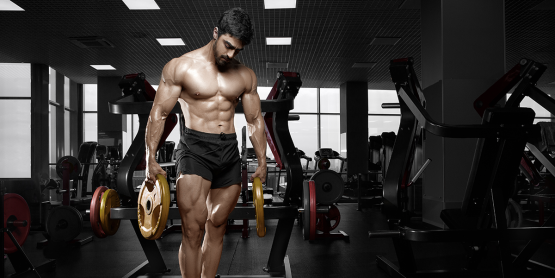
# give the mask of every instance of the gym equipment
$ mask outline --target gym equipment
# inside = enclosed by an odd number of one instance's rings
[[[30,211],[26,201],[20,195],[12,193],[3,194],[4,216],[3,227],[7,227],[17,242],[12,242],[11,238],[8,233],[4,234],[4,253],[9,254],[16,252],[17,248],[16,244],[23,245],[30,231]]]
[[[344,168],[344,164],[346,161],[346,159],[340,156],[338,152],[335,151],[330,148],[320,148],[319,150],[315,152],[315,165],[314,169],[316,170],[316,167],[321,170],[326,170],[330,168],[331,164],[330,159],[337,159],[341,161],[340,168],[339,166],[339,171],[342,171]]]
[[[302,219],[303,227],[302,231],[303,235],[303,239],[307,240],[314,240],[316,237],[316,206],[315,185],[313,181],[304,184],[303,189],[303,207],[301,211],[302,213]]]
[[[317,214],[316,229],[320,231],[324,232],[324,234],[328,233],[333,230],[339,225],[340,221],[340,214],[339,210],[335,205],[331,205],[328,214],[320,213]],[[333,220],[333,225],[332,223]]]
[[[164,176],[159,173],[156,177],[156,185],[145,181],[141,187],[138,199],[138,223],[141,233],[146,239],[153,240],[158,239],[164,231],[165,225],[168,219],[168,215],[170,206],[170,197],[169,186]]]
[[[60,178],[64,176],[64,170],[68,169],[67,170],[69,180],[73,180],[78,178],[81,170],[81,165],[78,159],[72,156],[64,156],[57,161],[56,166],[56,172]]]
[[[555,269],[535,263],[530,259],[543,240],[554,237],[553,217],[549,219],[544,227],[514,228],[507,228],[507,220],[504,213],[509,201],[507,191],[512,190],[521,157],[528,135],[534,132],[533,122],[534,112],[528,108],[485,108],[482,124],[459,126],[447,125],[433,121],[425,110],[425,99],[414,71],[412,58],[391,60],[390,72],[398,94],[401,111],[401,123],[389,166],[384,186],[384,203],[383,210],[388,218],[390,230],[369,232],[369,237],[388,237],[392,238],[399,263],[398,267],[386,258],[377,255],[377,265],[396,277],[404,277],[418,275],[429,277],[435,275],[451,276],[458,275],[474,276],[483,275],[479,264],[485,256],[487,242],[493,241],[497,251],[498,273],[501,277],[525,276],[529,268],[537,269],[552,276]],[[444,209],[440,216],[451,230],[415,230],[405,225],[409,222],[405,214],[407,201],[406,190],[410,175],[411,151],[415,136],[423,130],[443,137],[462,138],[478,138],[474,159],[462,208],[458,209]],[[464,269],[451,272],[447,270],[418,270],[410,241],[431,242],[461,242],[467,246],[469,258]],[[518,256],[511,255],[509,245],[510,240],[529,240],[529,243]]]
[[[116,191],[112,189],[107,189],[102,195],[100,205],[100,213],[99,211],[100,221],[102,229],[106,235],[112,235],[116,233],[118,229],[120,224],[120,220],[116,219],[111,219],[110,216],[111,208],[115,208],[120,207],[120,199]]]
[[[303,185],[303,206],[298,210],[301,214],[302,232],[303,239],[311,241],[318,239],[343,239],[348,241],[349,237],[345,232],[341,231],[338,233],[330,233],[330,231],[336,228],[339,223],[338,219],[339,212],[334,205],[327,205],[317,204],[316,197],[315,181],[305,181]],[[332,219],[335,221],[333,229],[330,223]],[[321,231],[322,233],[317,233],[317,229]]]
[[[81,144],[77,158],[80,163],[82,167],[78,177],[73,180],[73,189],[80,189],[80,192],[77,191],[73,191],[72,196],[78,199],[88,199],[86,195],[92,192],[87,192],[88,186],[90,165],[94,165],[95,154],[97,147],[97,142],[85,142]]]
[[[339,201],[343,195],[344,187],[344,182],[342,178],[334,171],[330,170],[320,170],[313,175],[309,180],[314,181],[316,194],[316,201],[323,205],[330,205]]]
[[[6,193],[2,181],[0,181],[0,215],[2,215],[2,226],[1,231],[3,235],[3,239],[0,243],[0,247],[9,259],[16,272],[15,275],[24,275],[32,271],[39,278],[41,273],[55,270],[55,260],[49,260],[37,266],[33,265],[25,253],[22,247],[26,240],[30,230],[31,218],[29,207],[24,199],[20,195],[12,193]],[[4,262],[2,262],[0,269],[0,273],[4,274]]]
[[[147,105],[155,99],[156,91],[146,79],[145,73],[141,73],[124,75],[120,81],[119,86],[122,90],[124,97],[129,97],[132,104],[142,103]],[[165,122],[164,131],[160,139],[159,144],[157,147],[157,152],[165,143],[167,138],[173,129],[177,124],[178,120],[176,113],[182,112],[174,109],[173,112],[168,115]],[[144,153],[141,160],[137,165],[135,170],[146,170],[146,157]]]
[[[96,152],[97,164],[93,171],[91,183],[93,192],[100,186],[109,187],[111,186],[111,179],[109,174],[108,169],[110,165],[110,161],[107,158],[107,147],[103,145],[96,145]]]
[[[51,241],[62,241],[67,242],[72,240],[76,238],[81,232],[83,224],[83,219],[81,214],[78,210],[73,207],[69,206],[58,206],[53,209],[48,216],[45,227]]]
[[[266,233],[266,229],[264,221],[264,199],[262,185],[260,178],[256,177],[253,182],[253,195],[254,199],[253,200],[255,209],[256,217],[256,223],[257,235],[260,237],[264,237]]]
[[[522,59],[518,63],[484,93],[474,102],[474,108],[481,116],[485,108],[494,106],[501,99],[505,97],[508,92],[518,84],[504,106],[506,107],[519,107],[525,96],[529,97],[544,108],[552,113],[555,113],[555,101],[552,97],[535,86],[547,68],[544,64],[528,59]],[[520,170],[530,181],[532,185],[528,194],[521,194],[517,197],[523,198],[527,198],[531,201],[537,201],[539,205],[540,226],[544,224],[544,217],[543,204],[555,202],[555,194],[546,194],[541,192],[549,187],[553,190],[555,184],[547,179],[544,179],[528,156],[524,153],[520,162]],[[539,127],[536,132],[529,137],[526,145],[532,155],[536,158],[537,164],[542,164],[551,175],[555,175],[555,162],[548,153],[555,150],[553,146],[553,123],[540,122],[535,125]],[[507,209],[507,215],[512,215],[518,217],[522,217],[521,209],[519,204],[512,202]],[[534,193],[534,187],[539,188],[538,193]],[[522,222],[522,219],[516,219],[517,224]],[[540,186],[541,183],[546,186]]]
[[[92,235],[83,239],[74,239],[80,234],[83,224],[83,216],[81,212],[74,207],[70,205],[70,192],[75,192],[77,188],[70,188],[70,180],[80,179],[81,168],[81,164],[77,158],[70,156],[64,156],[57,161],[56,166],[56,172],[62,180],[62,190],[59,190],[63,196],[61,205],[52,209],[47,217],[45,225],[46,233],[45,235],[46,239],[37,243],[37,247],[42,247],[50,244],[51,241],[56,242],[63,242],[78,246],[83,245],[92,241]],[[55,244],[57,246],[49,246],[48,252],[52,254],[59,254],[53,250],[61,245]]]
[[[108,187],[102,186],[98,186],[94,193],[91,201],[90,212],[90,220],[93,232],[97,237],[102,238],[106,237],[107,235],[102,228],[100,217],[100,208],[101,204],[102,196],[107,189],[108,191]]]
[[[261,100],[261,108],[263,112],[272,112],[272,128],[267,131],[276,139],[274,147],[287,173],[287,185],[281,203],[274,202],[272,206],[264,208],[264,219],[279,219],[268,263],[264,269],[269,275],[256,277],[291,277],[288,259],[286,252],[292,230],[301,205],[303,177],[302,167],[288,129],[289,111],[293,109],[294,100],[302,83],[298,73],[280,72],[279,77],[270,93],[271,100]],[[145,262],[126,275],[128,277],[142,274],[147,272],[154,273],[166,273],[168,270],[155,242],[145,239],[141,234],[137,219],[138,197],[135,192],[132,179],[133,173],[145,152],[145,128],[152,105],[150,101],[136,103],[130,94],[109,102],[109,109],[112,114],[138,114],[140,123],[139,130],[121,164],[118,173],[118,192],[124,206],[111,209],[111,219],[129,219],[132,225],[147,258]],[[255,207],[251,205],[246,206],[238,205],[230,215],[229,219],[256,219]],[[168,219],[180,219],[178,208],[172,207],[169,211]],[[180,113],[180,106],[176,104],[171,113]],[[235,109],[236,113],[243,113],[241,102]]]

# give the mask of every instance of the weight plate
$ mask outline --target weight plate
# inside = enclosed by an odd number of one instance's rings
[[[170,203],[170,195],[169,186],[164,176],[159,173],[156,177],[156,184],[145,182],[142,184],[138,200],[138,223],[142,234],[146,239],[153,240],[158,239],[163,232],[168,218]]]
[[[103,195],[108,188],[104,186],[99,186],[95,191],[92,198],[90,206],[90,220],[93,231],[96,236],[100,238],[103,238],[107,236],[102,228],[100,219],[100,215],[101,199]]]
[[[12,193],[8,193],[4,195],[4,220],[3,227],[8,227],[11,231],[16,240],[20,246],[23,245],[29,233],[31,221],[30,210],[24,198],[17,194]],[[7,233],[3,233],[4,235],[4,253],[9,254],[16,252],[17,248]],[[23,227],[15,227],[11,225],[8,226],[8,221],[15,221],[13,220],[23,221],[27,220],[27,225]]]
[[[344,190],[344,182],[340,175],[334,171],[330,170],[320,170],[314,174],[310,179],[315,182],[316,201],[320,204],[326,205],[330,205],[338,201],[342,197]]]
[[[315,182],[313,181],[309,181],[310,201],[310,229],[310,233],[309,240],[315,240],[316,236],[316,206],[317,200],[316,202]]]
[[[253,182],[253,200],[255,208],[256,217],[256,221],[257,235],[260,237],[264,237],[266,233],[266,229],[264,219],[264,211],[263,209],[264,201],[262,185],[260,178],[256,177]]]
[[[324,158],[322,159],[318,162],[318,169],[323,170],[328,170],[330,168],[331,164],[329,160],[330,159]]]
[[[329,209],[328,213],[319,213],[317,214],[317,218],[316,229],[325,233],[329,232],[335,229],[339,225],[340,219],[340,213],[338,209],[335,205],[331,205],[330,209]]]
[[[59,177],[63,179],[63,173],[64,169],[68,169],[70,174],[69,179],[72,180],[77,179],[81,171],[81,165],[78,159],[72,156],[64,156],[57,161],[56,166],[56,172]]]
[[[303,206],[302,219],[303,225],[302,229],[303,237],[304,240],[308,240],[310,236],[310,194],[309,183],[304,181],[303,186]]]
[[[46,224],[46,230],[49,235],[51,240],[56,241],[71,241],[80,234],[82,227],[82,223],[83,221],[81,213],[75,208],[70,206],[58,206],[51,211],[47,219]]]
[[[102,229],[106,235],[112,235],[116,233],[119,227],[120,223],[120,219],[110,219],[110,209],[113,208],[120,207],[120,199],[117,191],[112,189],[108,189],[103,193],[100,204],[100,213],[99,211],[101,225]]]

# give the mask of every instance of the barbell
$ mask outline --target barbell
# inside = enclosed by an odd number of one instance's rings
[[[151,240],[156,240],[161,236],[166,226],[170,209],[170,193],[169,186],[166,179],[163,175],[157,174],[155,184],[145,181],[142,185],[138,197],[137,213],[139,228],[144,238]],[[120,219],[110,219],[110,209],[119,207],[120,201],[116,191],[100,185],[95,191],[92,198],[89,213],[94,234],[100,238],[115,234],[119,227]],[[266,233],[266,229],[264,219],[264,201],[262,185],[260,178],[255,178],[253,182],[253,200],[256,217],[257,236],[264,237]]]

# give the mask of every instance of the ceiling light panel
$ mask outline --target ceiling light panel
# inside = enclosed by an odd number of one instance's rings
[[[292,39],[291,37],[267,37],[266,40],[266,44],[269,45],[291,45]]]
[[[96,69],[97,70],[115,70],[115,68],[110,65],[89,65],[92,67]]]
[[[7,0],[0,0],[0,11],[24,11],[24,9],[23,9],[16,4],[11,1]]]
[[[156,2],[153,0],[122,0],[127,6],[130,10],[158,10],[160,9]]]
[[[296,0],[264,0],[265,9],[283,9],[296,8]]]
[[[166,46],[182,46],[186,45],[181,38],[158,38],[156,39],[161,45]]]

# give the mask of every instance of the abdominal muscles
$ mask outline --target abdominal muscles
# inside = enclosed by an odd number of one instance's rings
[[[219,93],[209,98],[187,98],[187,100],[179,99],[185,120],[185,125],[189,128],[201,132],[218,134],[221,133],[235,133],[234,123],[235,107],[237,105],[237,101],[232,102]]]

